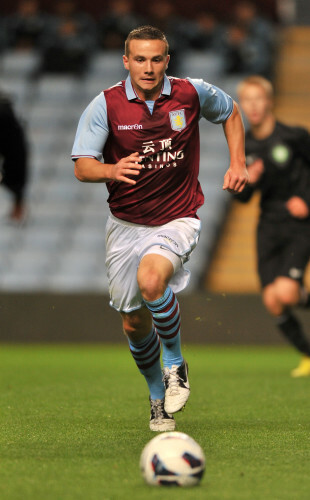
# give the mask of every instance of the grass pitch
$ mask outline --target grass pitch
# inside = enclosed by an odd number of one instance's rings
[[[4,500],[98,500],[148,499],[267,500],[306,500],[310,499],[310,379],[291,379],[288,372],[298,363],[298,357],[291,349],[269,348],[225,348],[184,346],[183,352],[189,363],[192,393],[185,411],[176,415],[177,429],[193,436],[204,449],[207,460],[207,469],[200,486],[188,489],[150,487],[144,484],[138,466],[140,454],[144,445],[155,435],[148,430],[149,407],[146,386],[125,346],[12,346],[2,345],[0,351],[1,382],[0,399],[0,498]]]

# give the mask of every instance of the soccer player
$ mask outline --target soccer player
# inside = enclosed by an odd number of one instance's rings
[[[298,305],[309,306],[309,299],[303,284],[304,273],[310,254],[310,135],[305,129],[286,125],[277,121],[273,112],[273,89],[270,81],[258,76],[251,76],[239,83],[238,92],[241,107],[250,127],[246,135],[246,153],[250,182],[244,191],[236,196],[240,201],[248,201],[256,188],[261,192],[261,211],[257,235],[258,271],[262,286],[262,294],[264,305],[274,318],[280,330],[287,339],[302,355],[300,365],[290,373],[293,377],[310,376],[310,344],[305,335],[302,327],[292,311],[292,307]]]
[[[77,180],[84,182],[105,182],[109,193],[110,214],[106,229],[106,259],[111,306],[120,312],[132,355],[149,388],[151,409],[150,426],[151,431],[173,430],[175,426],[173,414],[184,407],[190,392],[187,364],[181,353],[179,305],[175,293],[185,288],[188,281],[188,273],[183,267],[197,243],[200,231],[200,221],[195,213],[205,200],[198,180],[199,160],[199,132],[198,123],[201,116],[214,123],[222,123],[230,152],[231,164],[224,178],[223,188],[231,192],[241,192],[247,181],[244,148],[244,129],[238,107],[225,92],[201,80],[169,78],[165,73],[169,62],[168,43],[164,34],[157,28],[146,26],[131,31],[125,43],[124,67],[130,72],[127,79],[100,93],[90,104],[81,116],[72,152]],[[163,350],[163,376],[160,361],[161,343]]]

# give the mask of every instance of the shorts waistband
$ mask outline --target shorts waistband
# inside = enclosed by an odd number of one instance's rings
[[[147,225],[134,223],[120,219],[115,216],[110,212],[109,214],[109,218],[116,223],[117,223],[124,226],[131,227],[138,227],[155,228],[159,228],[165,226],[165,224],[150,226]],[[175,222],[181,220],[190,220],[199,221],[200,224],[200,220],[197,216],[197,218],[191,217],[185,217],[183,218],[176,219],[170,222]]]
[[[146,227],[141,224],[132,223],[128,221],[123,220],[116,217],[110,212],[109,217],[110,219],[116,223],[129,227]]]

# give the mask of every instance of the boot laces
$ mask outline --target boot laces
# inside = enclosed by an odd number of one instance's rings
[[[151,400],[151,409],[155,416],[155,419],[162,419],[165,417],[164,412],[164,404],[163,400],[157,399],[159,400]]]
[[[167,385],[169,389],[170,395],[174,395],[179,393],[179,385],[180,377],[178,373],[178,369],[179,367],[175,365],[172,365],[171,369],[167,368],[166,369],[164,375],[164,381]]]

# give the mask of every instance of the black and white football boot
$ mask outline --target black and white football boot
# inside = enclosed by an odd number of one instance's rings
[[[165,411],[171,414],[175,413],[181,410],[185,405],[189,397],[190,393],[190,387],[188,377],[188,366],[187,362],[183,359],[183,363],[179,366],[174,365],[170,368],[166,367],[163,372],[164,374],[163,379],[165,386],[166,390],[165,395]]]
[[[164,408],[164,399],[159,399],[153,400],[150,398],[151,411],[150,418],[149,426],[151,431],[160,432],[171,431],[175,431],[175,422],[174,417],[166,412]]]

